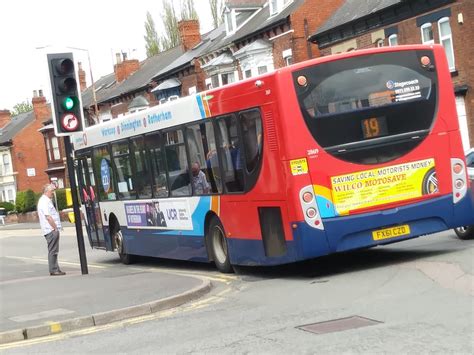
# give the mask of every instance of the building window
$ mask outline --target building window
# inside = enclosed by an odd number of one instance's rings
[[[292,51],[291,49],[287,49],[282,52],[282,55],[285,62],[285,65],[288,66],[292,64],[293,62],[292,55]]]
[[[234,32],[235,28],[234,23],[234,19],[233,12],[230,10],[228,10],[225,14],[225,21],[227,34],[230,34]]]
[[[266,73],[267,73],[268,70],[266,65],[262,66],[259,66],[258,69],[258,75],[260,75]]]
[[[398,36],[397,34],[393,34],[388,37],[388,42],[389,46],[397,46],[398,44]]]
[[[448,16],[438,20],[440,43],[444,47],[446,54],[448,62],[449,69],[454,72],[455,66],[454,55],[452,35]]]
[[[8,154],[4,154],[3,157],[2,161],[3,159],[4,174],[6,175],[10,173],[11,173],[10,160]]]
[[[421,26],[421,31],[422,43],[425,44],[434,44],[434,39],[433,34],[432,27],[431,23],[426,23]]]
[[[270,15],[274,15],[282,11],[292,0],[271,0],[269,1],[270,11]]]
[[[245,71],[245,78],[250,78],[252,76],[252,72],[251,69],[249,69]]]
[[[233,72],[229,73],[225,73],[221,74],[221,78],[222,84],[223,85],[229,84],[235,82],[235,76]]]
[[[59,144],[58,139],[57,137],[52,137],[51,142],[52,145],[53,155],[54,160],[59,160],[60,158]]]
[[[383,47],[384,45],[384,41],[383,39],[379,39],[374,43],[376,43],[376,47]]]
[[[51,147],[50,142],[48,138],[45,139],[46,145],[47,155],[48,161],[51,161],[52,160],[51,151]]]
[[[7,193],[8,195],[8,202],[13,203],[14,201],[14,191],[10,189],[9,189]]]

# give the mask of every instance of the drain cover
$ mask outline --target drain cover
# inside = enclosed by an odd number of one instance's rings
[[[297,327],[298,328],[310,332],[317,334],[322,334],[341,331],[374,325],[382,323],[382,322],[366,318],[359,316],[352,316],[345,318],[337,319],[321,322],[305,325]]]

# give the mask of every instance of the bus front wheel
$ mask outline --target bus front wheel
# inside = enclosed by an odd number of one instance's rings
[[[213,259],[218,270],[223,273],[231,273],[234,271],[230,262],[230,259],[228,251],[227,242],[223,226],[217,217],[213,217],[210,222],[207,236]]]
[[[463,226],[455,228],[454,230],[456,234],[460,239],[465,240],[474,239],[474,225],[470,225],[472,226]]]
[[[116,248],[117,251],[121,262],[126,265],[133,263],[133,255],[125,253],[124,251],[123,236],[121,231],[119,228],[114,234],[114,240]]]

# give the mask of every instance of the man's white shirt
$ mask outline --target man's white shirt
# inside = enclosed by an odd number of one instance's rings
[[[37,210],[42,231],[44,235],[51,233],[53,229],[46,218],[46,216],[51,216],[53,219],[58,229],[61,229],[60,217],[52,202],[52,200],[45,195],[42,195],[38,201]]]

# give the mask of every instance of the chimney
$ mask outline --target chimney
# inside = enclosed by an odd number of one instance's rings
[[[11,120],[11,114],[9,110],[0,110],[0,129],[6,126]]]
[[[82,63],[80,62],[78,62],[78,75],[80,87],[80,91],[83,92],[87,87],[86,80],[86,76],[85,72],[82,67]]]
[[[128,78],[132,74],[138,70],[140,66],[139,59],[127,59],[126,53],[123,53],[123,62],[120,53],[116,53],[117,64],[114,66],[114,70],[117,83],[119,83]]]
[[[199,24],[199,20],[183,20],[178,22],[178,29],[182,47],[185,52],[191,49],[201,42],[201,38]]]
[[[35,119],[40,121],[43,122],[48,120],[51,119],[51,111],[50,106],[46,103],[46,99],[43,95],[43,91],[38,89],[38,93],[35,89],[33,92],[33,97],[32,102]]]

